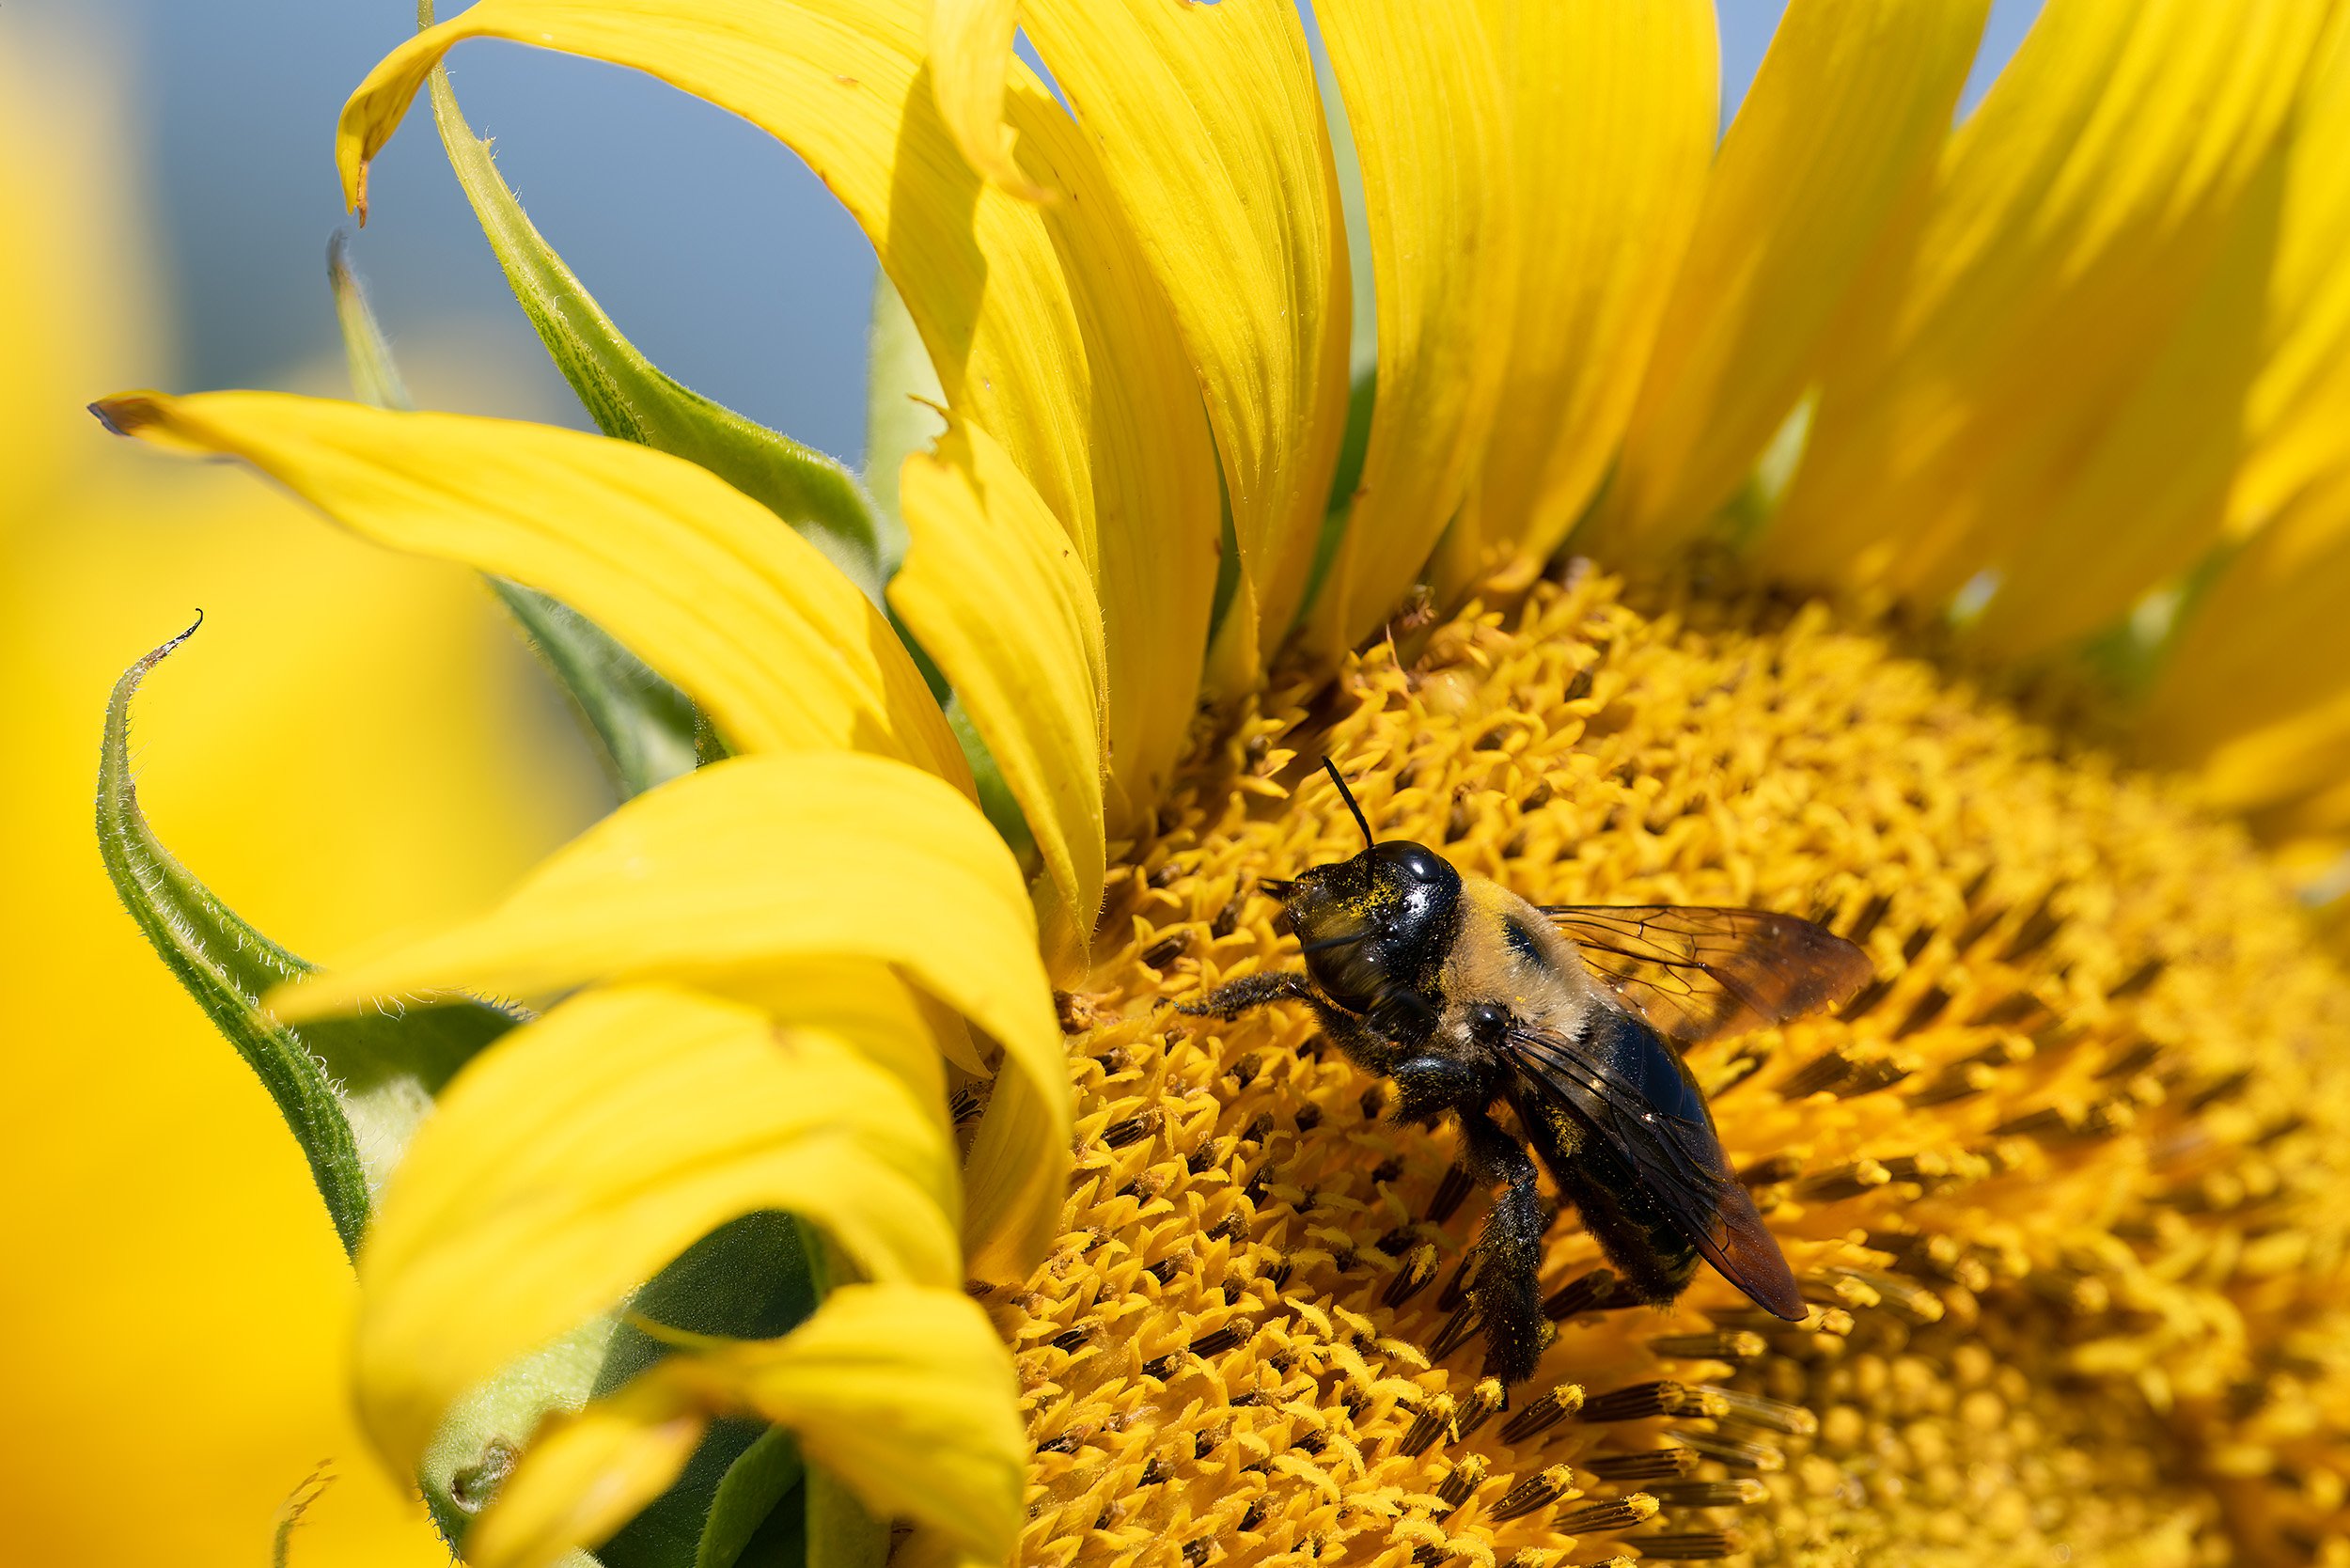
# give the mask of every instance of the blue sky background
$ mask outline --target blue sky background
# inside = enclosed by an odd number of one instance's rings
[[[588,61],[480,41],[457,54],[451,73],[476,131],[496,138],[502,169],[543,230],[636,343],[675,376],[757,418],[854,461],[862,447],[865,321],[873,263],[870,247],[811,174],[761,132],[642,77]],[[290,367],[337,352],[322,260],[329,235],[345,221],[331,163],[331,127],[345,94],[413,25],[413,0],[16,0],[23,10],[92,30],[124,70],[151,184],[151,215],[180,341],[154,375],[184,388],[283,384]],[[446,168],[427,118],[397,136],[372,175],[373,218],[354,248],[395,343],[459,345],[511,411],[558,416],[572,407],[515,306]],[[1719,0],[1726,117],[1749,85],[1781,8],[1780,0]],[[1968,106],[2037,14],[2040,0],[1997,0]]]

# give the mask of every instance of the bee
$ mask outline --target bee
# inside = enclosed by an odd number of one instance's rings
[[[1234,980],[1179,1010],[1192,1016],[1231,1018],[1267,1004],[1302,1001],[1353,1062],[1396,1085],[1395,1121],[1430,1123],[1448,1112],[1457,1120],[1469,1175],[1498,1195],[1478,1238],[1470,1298],[1485,1323],[1489,1370],[1510,1383],[1528,1377],[1551,1336],[1538,1285],[1542,1236],[1551,1217],[1538,1184],[1537,1156],[1620,1276],[1619,1292],[1653,1305],[1677,1299],[1703,1260],[1774,1315],[1799,1321],[1806,1309],[1786,1260],[1727,1161],[1703,1094],[1677,1047],[1763,1027],[1846,1000],[1871,978],[1872,964],[1857,947],[1806,920],[1762,910],[1655,905],[1538,907],[1489,880],[1464,874],[1420,842],[1377,839],[1335,763],[1323,761],[1365,838],[1363,853],[1261,885],[1281,903],[1306,966]],[[1495,1113],[1506,1105],[1515,1135]]]

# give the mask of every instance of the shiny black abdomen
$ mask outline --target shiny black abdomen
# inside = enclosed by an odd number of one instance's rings
[[[1620,1155],[1570,1112],[1528,1090],[1512,1095],[1512,1107],[1536,1152],[1636,1299],[1660,1304],[1676,1298],[1694,1274],[1701,1254],[1664,1203],[1658,1200]],[[1671,1046],[1645,1023],[1604,1006],[1593,1011],[1581,1044],[1611,1071],[1637,1087],[1642,1099],[1663,1112],[1708,1125],[1712,1122],[1701,1091]]]

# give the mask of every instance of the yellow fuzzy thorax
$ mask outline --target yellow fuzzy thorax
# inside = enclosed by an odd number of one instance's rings
[[[1032,1444],[1025,1564],[1537,1563],[1750,1555],[1755,1562],[1956,1564],[2350,1560],[2350,1292],[2343,1291],[2350,991],[2259,854],[2180,791],[2078,752],[1814,606],[1628,608],[1609,581],[1586,573],[1437,628],[1403,667],[1389,642],[1316,698],[1277,694],[1197,757],[1111,886],[1097,964],[1061,1007],[1077,1104],[1076,1168],[1058,1242],[1028,1282],[984,1297],[1016,1356]],[[1353,853],[1356,831],[1325,788],[1287,798],[1324,751],[1340,760],[1381,836],[1416,838],[1534,902],[1752,903],[1818,918],[1868,949],[1880,978],[1843,1011],[1694,1051],[1725,1141],[1816,1308],[1799,1329],[1769,1319],[1707,1269],[1674,1309],[1579,1310],[1601,1259],[1567,1213],[1551,1229],[1543,1282],[1567,1313],[1536,1377],[1494,1411],[1480,1335],[1460,1332],[1457,1268],[1486,1202],[1450,1184],[1451,1132],[1388,1124],[1377,1083],[1317,1043],[1303,1007],[1191,1027],[1162,1006],[1240,974],[1297,963],[1256,882]]]

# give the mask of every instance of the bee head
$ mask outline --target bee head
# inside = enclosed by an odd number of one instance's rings
[[[1411,840],[1374,841],[1368,823],[1334,765],[1324,762],[1363,831],[1367,848],[1352,858],[1308,868],[1291,882],[1265,885],[1281,901],[1314,984],[1335,1003],[1363,1013],[1400,988],[1425,996],[1434,995],[1437,977],[1458,927],[1462,883],[1458,871],[1426,846]]]

